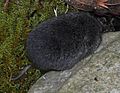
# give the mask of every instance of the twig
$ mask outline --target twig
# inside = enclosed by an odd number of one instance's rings
[[[4,7],[5,8],[3,8],[6,13],[8,10],[9,5],[10,1],[11,0],[5,0]]]

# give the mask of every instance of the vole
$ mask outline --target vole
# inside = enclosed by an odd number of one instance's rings
[[[66,70],[71,68],[82,59],[84,58],[95,51],[98,47],[100,45],[102,32],[102,27],[98,21],[87,13],[83,13],[70,13],[53,18],[46,21],[40,24],[29,34],[26,46],[28,46],[26,48],[28,56],[32,63],[33,64],[39,69],[46,70]]]
[[[64,14],[57,17],[54,17],[42,23],[41,23],[30,32],[26,43],[26,49],[28,57],[32,64],[33,65],[38,69],[48,71],[52,70],[59,71],[67,70],[72,68],[75,64],[79,62],[86,57],[93,53],[99,46],[102,40],[102,35],[105,31],[103,29],[103,25],[93,16],[86,12],[74,12],[72,13]],[[22,76],[22,75],[30,66],[29,64],[29,66],[25,68],[19,76],[15,78],[12,78],[12,80],[15,80]]]

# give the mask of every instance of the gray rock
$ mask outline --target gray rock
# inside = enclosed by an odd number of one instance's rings
[[[120,37],[120,32],[110,32],[112,33],[108,33],[103,36],[103,41],[98,49],[94,54],[83,60],[77,64],[72,69],[61,72],[56,72],[54,71],[47,73],[38,80],[31,88],[28,93],[120,93]]]
[[[70,77],[71,73],[70,71],[66,71],[60,72],[50,71],[52,72],[47,73],[38,80],[32,87],[29,91],[29,93],[53,93],[57,91],[64,83],[69,77]]]

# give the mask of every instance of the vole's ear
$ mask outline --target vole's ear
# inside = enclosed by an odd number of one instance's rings
[[[113,24],[115,31],[120,31],[120,17],[115,17],[113,20],[112,24]]]

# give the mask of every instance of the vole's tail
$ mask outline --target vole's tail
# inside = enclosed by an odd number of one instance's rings
[[[9,80],[17,80],[21,78],[25,73],[26,71],[27,73],[27,71],[31,66],[32,65],[28,65],[21,71],[20,71],[19,75],[15,77],[13,77]]]

